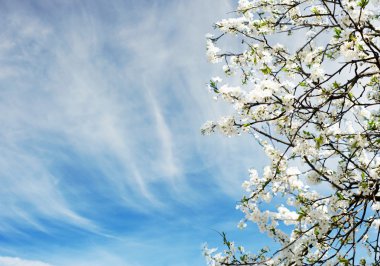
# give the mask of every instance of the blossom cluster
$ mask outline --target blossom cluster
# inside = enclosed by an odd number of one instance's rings
[[[254,134],[271,162],[260,174],[254,169],[250,169],[250,178],[242,184],[246,193],[237,207],[245,214],[238,226],[243,229],[251,221],[282,246],[278,250],[261,252],[255,255],[233,249],[228,245],[224,252],[218,253],[213,249],[205,249],[208,265],[372,265],[380,265],[380,111],[380,9],[378,0],[239,0],[235,17],[218,21],[215,25],[219,35],[207,35],[207,57],[211,63],[222,63],[228,84],[219,77],[211,78],[209,86],[217,98],[233,105],[235,112],[216,121],[207,121],[200,131],[207,135],[217,132],[230,136],[247,133]],[[227,34],[241,39],[242,49],[235,52],[225,52],[216,45]],[[284,201],[275,211],[265,209],[275,197]],[[237,75],[240,84],[230,85]],[[365,259],[362,254],[369,254]]]

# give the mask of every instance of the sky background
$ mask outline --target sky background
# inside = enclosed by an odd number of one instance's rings
[[[205,265],[200,249],[206,241],[211,246],[219,246],[222,242],[218,232],[225,231],[234,239],[253,247],[267,244],[254,225],[242,232],[235,227],[243,215],[234,207],[242,195],[241,182],[248,177],[248,167],[260,168],[265,160],[260,150],[250,136],[229,138],[216,135],[209,137],[201,136],[199,128],[206,121],[231,112],[230,108],[214,101],[206,86],[209,79],[219,73],[221,66],[208,64],[205,55],[205,34],[212,31],[212,24],[218,20],[230,16],[235,7],[228,0],[148,0],[101,1],[39,0],[0,0],[0,7],[0,222],[0,265],[62,266],[67,265],[176,265]]]

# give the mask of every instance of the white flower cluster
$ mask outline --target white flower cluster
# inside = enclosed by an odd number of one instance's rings
[[[209,86],[216,96],[235,107],[235,112],[214,122],[208,120],[200,131],[207,135],[216,132],[231,136],[247,132],[254,133],[270,161],[260,175],[256,169],[250,169],[250,178],[242,184],[246,193],[238,207],[245,215],[237,227],[244,229],[249,221],[257,224],[260,230],[279,243],[282,247],[271,253],[265,250],[255,255],[247,253],[241,248],[237,249],[227,240],[227,250],[219,253],[214,249],[205,249],[208,265],[373,265],[380,265],[380,243],[373,231],[380,229],[380,60],[380,11],[377,0],[304,0],[239,0],[236,16],[216,22],[215,27],[221,34],[216,37],[209,35],[207,41],[207,58],[213,63],[224,61],[223,69],[232,84],[236,82],[236,77],[241,77],[239,84],[230,85],[219,78],[213,78]],[[223,52],[217,45],[219,40],[228,34],[240,38],[243,47],[241,52]],[[266,209],[275,197],[281,204],[274,210]],[[366,250],[370,254],[368,258],[359,257]],[[275,40],[286,40],[280,45]]]
[[[217,54],[221,51],[220,48],[216,47],[213,40],[209,39],[207,41],[206,51],[207,49],[207,58],[210,62],[215,63],[217,63],[221,61],[221,58],[219,54]]]

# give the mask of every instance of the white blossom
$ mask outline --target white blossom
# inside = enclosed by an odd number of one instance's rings
[[[214,24],[219,35],[207,37],[207,57],[213,63],[224,61],[225,82],[219,77],[211,79],[210,87],[217,97],[234,106],[232,114],[221,118],[216,122],[207,121],[200,131],[207,135],[217,130],[228,137],[247,133],[252,135],[262,148],[269,163],[261,170],[249,169],[249,179],[242,183],[245,194],[238,206],[244,217],[238,224],[238,228],[244,228],[253,222],[263,232],[278,243],[279,249],[254,255],[235,245],[232,241],[225,241],[228,247],[222,252],[208,251],[207,261],[209,265],[360,265],[380,265],[375,234],[368,228],[379,229],[380,193],[380,136],[380,116],[378,108],[380,104],[380,70],[379,61],[380,41],[379,24],[380,10],[373,0],[341,0],[338,5],[324,0],[308,0],[301,2],[294,0],[239,0],[236,12]],[[227,36],[238,37],[238,43],[232,47],[220,48],[229,44],[221,41]],[[365,250],[370,254],[365,264],[359,257]],[[227,83],[239,85],[231,86]]]
[[[216,47],[211,39],[208,39],[207,42],[206,51],[207,49],[207,56],[208,60],[212,63],[217,63],[221,61],[221,59],[218,55],[219,52],[221,51],[220,48]]]
[[[237,130],[234,125],[235,125],[235,122],[234,117],[230,116],[227,116],[220,118],[217,125],[221,133],[222,133],[227,136],[231,136],[237,134]]]
[[[371,208],[373,209],[371,210],[378,211],[380,210],[380,202],[374,202],[376,203],[372,204]]]
[[[203,126],[201,128],[201,133],[205,135],[209,135],[213,132],[216,125],[215,124],[213,121],[208,121],[206,122],[205,122]]]

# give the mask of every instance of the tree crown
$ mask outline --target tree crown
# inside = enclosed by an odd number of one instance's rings
[[[246,133],[253,134],[270,160],[260,176],[255,169],[250,169],[250,178],[242,184],[246,192],[238,207],[246,215],[238,226],[244,228],[248,220],[254,223],[282,246],[277,250],[271,251],[263,250],[255,254],[247,254],[242,247],[236,248],[233,243],[226,240],[227,249],[219,254],[213,249],[204,249],[209,265],[380,265],[380,190],[380,112],[380,26],[380,2],[371,0],[240,0],[234,17],[214,23],[219,35],[207,35],[207,59],[213,63],[224,63],[223,68],[227,80],[239,79],[239,84],[231,86],[218,77],[212,78],[209,87],[218,97],[234,106],[234,113],[215,122],[207,121],[200,131],[207,135],[217,131],[227,136]],[[227,34],[240,39],[241,45],[238,51],[223,50],[217,46]],[[274,197],[283,198],[283,204],[274,211],[265,210],[265,204],[271,202]]]

